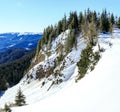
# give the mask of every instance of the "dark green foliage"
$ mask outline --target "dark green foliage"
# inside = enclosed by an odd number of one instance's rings
[[[62,31],[62,21],[59,21],[58,24],[56,32],[56,35],[59,35]]]
[[[35,54],[35,51],[34,50],[28,53],[28,54],[17,60],[13,62],[2,65],[0,65],[0,91],[4,90],[9,86],[7,85],[12,86],[16,84],[17,84],[24,75],[24,73],[29,67],[31,63],[31,61]]]
[[[50,48],[51,44],[51,41],[54,39],[60,34],[66,30],[69,29],[72,31],[73,30],[75,30],[75,36],[80,33],[82,32],[82,33],[84,37],[85,32],[88,32],[89,27],[88,27],[91,23],[95,24],[93,25],[98,27],[96,27],[96,32],[100,31],[104,33],[105,32],[112,31],[112,25],[116,23],[114,18],[114,15],[109,13],[107,13],[106,9],[101,12],[103,13],[96,13],[96,11],[92,11],[88,8],[86,12],[85,10],[83,14],[81,11],[79,15],[78,16],[76,11],[74,12],[70,12],[69,15],[68,20],[65,14],[64,17],[54,26],[49,26],[45,29],[43,33],[43,37],[39,43],[38,42],[38,46],[37,49],[36,54],[38,54],[40,50],[43,46],[43,45],[48,44],[48,48]],[[120,26],[120,19],[117,23],[118,23],[118,26]]]
[[[67,28],[67,22],[66,15],[64,15],[64,18],[62,20],[62,31],[64,32]]]
[[[15,98],[15,104],[18,106],[22,106],[26,104],[25,97],[22,92],[21,89],[20,87]]]
[[[8,49],[7,51],[3,52],[0,53],[0,65],[3,64],[14,61],[20,58],[29,53],[29,51],[21,48],[19,49],[20,48],[16,48],[12,49]]]
[[[77,80],[78,80],[84,77],[88,70],[89,68],[91,71],[94,70],[95,65],[96,65],[100,58],[100,56],[99,52],[95,52],[95,54],[92,49],[92,44],[90,43],[89,42],[87,46],[81,53],[81,58],[79,62],[77,63],[78,69],[78,76]]]
[[[78,18],[76,10],[75,12],[71,12],[69,17],[68,20],[68,27],[71,31],[73,28],[76,32],[77,31],[79,27],[78,26]]]
[[[115,19],[113,13],[110,15],[110,22],[113,24],[111,25],[115,24]]]
[[[92,48],[89,44],[86,48],[87,49],[84,49],[81,53],[81,58],[79,62],[78,61],[77,65],[79,69],[78,73],[79,71],[79,75],[78,80],[84,77],[89,67],[91,59],[90,61],[90,57],[92,53]]]
[[[2,78],[1,76],[0,83],[0,91],[3,91],[7,89],[7,82],[4,76]]]
[[[109,31],[109,27],[110,27],[108,14],[106,10],[104,10],[101,15],[100,20],[100,28],[101,32],[108,32]]]
[[[117,24],[120,29],[120,18],[119,16],[117,23]]]
[[[83,13],[81,11],[78,18],[78,28],[81,33],[82,28],[81,27],[84,17],[83,18]]]
[[[4,107],[4,112],[12,112],[10,108],[6,103]]]
[[[114,16],[115,15],[111,14],[109,20],[109,31],[112,35],[113,26],[115,22]]]
[[[99,52],[95,52],[94,55],[94,64],[95,66],[98,61],[99,61],[100,57],[100,53]]]

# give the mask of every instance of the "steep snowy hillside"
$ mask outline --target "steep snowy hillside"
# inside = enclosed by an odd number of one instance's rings
[[[102,53],[101,56],[102,57],[96,66],[93,72],[88,73],[85,77],[76,83],[75,82],[76,77],[78,73],[78,69],[76,65],[77,62],[79,61],[81,52],[86,46],[87,41],[86,41],[80,36],[78,36],[77,41],[77,49],[73,48],[63,59],[54,69],[51,73],[53,74],[47,76],[47,72],[49,72],[50,73],[49,67],[50,68],[54,67],[55,63],[55,59],[60,56],[59,45],[63,45],[64,46],[69,33],[69,30],[61,34],[53,41],[51,50],[50,51],[50,55],[47,55],[46,50],[41,50],[39,53],[44,57],[43,59],[39,57],[40,61],[40,62],[31,69],[20,82],[20,83],[13,87],[7,90],[4,95],[0,98],[0,107],[3,107],[5,103],[14,103],[16,94],[20,86],[26,98],[26,103],[28,104],[27,106],[19,107],[14,107],[12,108],[13,112],[40,112],[38,111],[47,112],[68,112],[66,111],[73,112],[107,112],[105,111],[112,112],[119,112],[120,110],[119,106],[120,102],[119,79],[120,79],[119,72],[120,72],[119,68],[120,64],[119,60],[120,50],[119,52],[120,46],[119,47],[120,41],[120,31],[119,29],[115,29],[113,35],[112,39],[111,36],[107,34],[101,34],[99,39],[99,43],[101,47],[105,49],[105,52]],[[40,73],[46,73],[46,77],[39,80],[38,77]],[[59,76],[55,77],[55,73],[63,74],[61,75],[63,76],[57,75]],[[94,49],[94,51],[98,49],[97,45]],[[37,59],[33,60],[34,62],[38,59],[36,58]],[[47,49],[45,45],[44,47]],[[64,55],[64,51],[63,49],[63,53]]]

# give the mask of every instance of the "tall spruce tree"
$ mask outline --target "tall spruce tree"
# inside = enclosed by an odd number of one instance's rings
[[[106,9],[104,10],[103,11],[100,18],[100,28],[101,32],[108,32],[109,31],[109,27],[110,27],[108,15]]]
[[[81,33],[82,28],[81,28],[83,20],[83,13],[81,11],[78,18],[78,28]]]
[[[64,15],[64,18],[62,20],[62,31],[64,32],[67,28],[67,24],[66,15]]]
[[[62,21],[59,21],[57,26],[56,35],[59,35],[62,31]]]
[[[115,21],[113,13],[112,13],[110,17],[110,21],[112,25],[115,24]]]
[[[18,106],[22,106],[26,104],[25,97],[21,90],[21,89],[20,87],[15,98],[15,104]]]

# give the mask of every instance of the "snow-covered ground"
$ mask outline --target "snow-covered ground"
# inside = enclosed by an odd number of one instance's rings
[[[5,104],[3,103],[10,101],[10,102],[14,101],[15,96],[17,91],[20,86],[22,90],[26,97],[26,101],[28,105],[21,107],[14,107],[12,108],[12,112],[61,112],[120,112],[120,91],[119,87],[120,83],[120,74],[119,76],[120,71],[119,66],[120,68],[120,33],[119,35],[120,30],[116,29],[113,34],[113,38],[110,38],[110,36],[102,35],[100,37],[100,46],[104,48],[105,52],[101,53],[102,57],[98,63],[93,71],[89,73],[82,79],[76,83],[75,82],[75,76],[77,75],[78,71],[78,70],[75,63],[70,66],[66,65],[66,69],[63,70],[69,80],[66,79],[63,83],[59,85],[54,85],[48,92],[47,90],[51,82],[52,81],[48,81],[46,85],[41,88],[41,84],[42,82],[37,80],[33,80],[30,84],[23,84],[22,81],[17,85],[7,90],[0,100],[0,107],[1,107]],[[78,56],[73,53],[78,53],[73,50],[75,52],[71,52],[70,56],[68,57],[75,55],[75,59],[79,58]],[[110,48],[109,43],[113,43],[112,44]]]

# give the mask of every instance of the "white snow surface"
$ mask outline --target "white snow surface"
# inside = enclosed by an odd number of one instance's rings
[[[11,45],[8,47],[12,47],[16,45],[15,43]]]
[[[21,87],[23,93],[26,97],[26,102],[28,105],[20,107],[14,107],[12,108],[12,112],[62,112],[120,112],[120,88],[119,90],[120,82],[120,74],[119,76],[120,71],[119,66],[120,68],[120,34],[120,30],[119,29],[115,29],[114,34],[113,32],[112,39],[110,35],[102,34],[101,33],[99,41],[101,48],[102,46],[105,50],[106,51],[101,54],[101,58],[100,60],[93,71],[87,74],[86,75],[86,76],[76,83],[75,84],[75,79],[78,73],[78,68],[76,67],[76,63],[78,62],[80,58],[80,54],[82,49],[85,48],[86,42],[82,40],[78,43],[77,48],[80,48],[78,49],[73,49],[66,57],[66,65],[62,72],[65,76],[64,82],[59,85],[54,85],[48,92],[47,90],[50,85],[53,82],[49,81],[45,81],[47,82],[41,89],[41,84],[44,79],[40,81],[34,78],[29,84],[25,83],[24,83],[26,79],[26,75],[20,82],[20,83],[13,87],[8,89],[5,93],[0,99],[0,107],[3,107],[5,103],[9,103],[14,102],[16,93],[17,93],[19,87]],[[32,69],[29,72],[35,75],[36,70],[39,65],[43,64],[45,63],[41,62]],[[57,56],[53,55],[49,58],[49,60],[53,60]],[[73,59],[74,63],[70,63],[69,59]],[[113,43],[111,47],[110,48],[109,43]],[[96,50],[97,48],[98,47],[93,48]],[[82,38],[78,38],[78,40],[80,39]],[[47,62],[47,60],[44,61]]]
[[[43,34],[39,32],[19,32],[18,36],[26,35],[30,35],[39,34]]]

